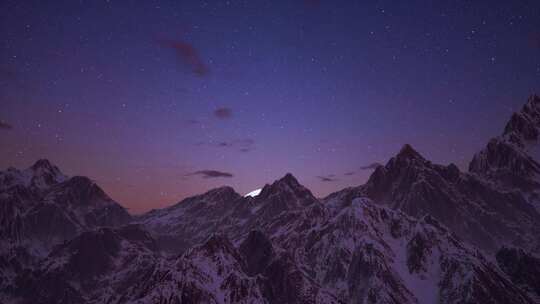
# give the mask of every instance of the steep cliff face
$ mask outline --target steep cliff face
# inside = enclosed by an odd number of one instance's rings
[[[540,128],[540,97],[533,94],[519,112],[514,113],[506,125],[503,134],[490,140],[486,147],[475,155],[469,165],[469,171],[496,183],[500,186],[509,189],[517,189],[523,191],[527,194],[531,195],[532,202],[536,204],[538,195],[537,193],[540,188],[540,181],[538,177],[540,173],[540,148],[538,135]]]
[[[532,253],[519,248],[502,247],[496,254],[496,260],[500,268],[503,272],[507,274],[514,283],[529,293],[530,296],[538,302],[540,299],[540,258]]]

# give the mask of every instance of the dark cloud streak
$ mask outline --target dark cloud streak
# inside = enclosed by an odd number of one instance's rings
[[[229,178],[233,177],[233,174],[216,170],[199,170],[201,171],[196,171],[192,173],[186,175],[186,176],[190,176],[197,175],[201,176],[206,179],[211,178],[218,178],[222,177]]]
[[[13,126],[7,122],[2,120],[0,120],[0,129],[5,130],[12,130],[13,128]]]
[[[233,112],[232,114],[232,109],[227,107],[221,107],[214,110],[214,116],[220,119],[228,119],[232,118]]]
[[[374,162],[374,163],[364,166],[360,167],[361,170],[373,170],[380,166],[381,166],[381,164],[377,162]]]
[[[329,175],[321,176],[317,176],[318,179],[322,182],[334,182],[339,180],[335,178],[335,175],[331,174]]]
[[[179,40],[159,40],[161,46],[174,50],[177,56],[183,63],[188,65],[196,76],[202,77],[208,75],[210,71],[208,66],[204,62],[201,57],[198,50],[191,44],[187,42]]]

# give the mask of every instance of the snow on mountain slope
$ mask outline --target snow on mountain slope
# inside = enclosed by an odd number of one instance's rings
[[[125,209],[111,199],[93,182],[87,178],[77,176],[69,178],[62,174],[58,168],[52,165],[46,160],[40,160],[26,170],[9,169],[0,173],[0,207],[2,211],[0,215],[0,234],[5,238],[17,241],[23,241],[27,239],[38,239],[47,244],[55,243],[68,239],[85,230],[100,226],[112,226],[126,223],[132,219]]]
[[[0,291],[0,295],[5,302],[18,299],[26,303],[291,303],[532,303],[532,299],[478,251],[461,242],[446,228],[428,215],[419,220],[392,209],[378,205],[360,194],[352,191],[333,196],[323,202],[317,199],[291,175],[287,175],[281,179],[264,187],[259,196],[244,198],[229,188],[219,188],[162,210],[155,210],[138,218],[141,225],[116,228],[99,228],[81,233],[71,240],[58,245],[43,259],[31,264],[2,268],[2,276],[10,280]],[[84,191],[72,191],[61,187],[66,180],[45,192],[58,204],[85,205],[108,206],[108,202],[94,199],[103,197],[97,189],[83,187]],[[179,256],[163,255],[152,235],[183,243]],[[72,182],[87,184],[87,180],[76,179]]]
[[[344,303],[434,303],[468,303],[489,301],[493,303],[531,303],[526,294],[516,287],[479,252],[465,245],[434,219],[428,216],[419,221],[400,212],[379,206],[360,195],[353,197],[334,196],[323,203],[316,199],[290,174],[268,186],[254,199],[230,195],[233,201],[208,200],[215,195],[208,193],[191,202],[203,211],[207,204],[228,206],[229,212],[222,214],[223,220],[212,213],[214,229],[228,235],[237,245],[245,256],[253,257],[256,263],[247,259],[247,270],[243,273],[267,277],[267,269],[276,256],[283,256],[282,261],[276,265],[291,265],[298,277],[313,285],[308,290],[317,290]],[[160,227],[174,227],[185,220],[182,216],[166,218],[171,222],[166,224],[161,216]],[[246,238],[259,239],[257,246],[248,246],[242,241]],[[147,223],[152,223],[152,212],[144,217]],[[253,228],[260,231],[258,238],[253,236]],[[492,289],[504,289],[500,292],[485,292]],[[234,214],[246,214],[245,219]],[[193,230],[204,229],[191,226]],[[265,296],[264,287],[261,293]],[[189,255],[189,250],[183,255]]]
[[[431,217],[425,217],[419,221],[400,212],[377,206],[365,198],[356,198],[351,201],[334,200],[328,202],[334,211],[319,219],[313,219],[313,214],[309,211],[294,224],[288,227],[287,233],[271,236],[271,240],[283,248],[287,248],[304,269],[309,269],[316,281],[321,283],[327,290],[334,290],[339,299],[347,303],[365,302],[370,303],[480,303],[484,302],[499,303],[526,303],[530,301],[524,293],[514,286],[489,262],[478,252],[459,241],[444,227]],[[485,290],[497,287],[507,289],[500,293],[486,293]],[[295,232],[307,226],[303,233]]]
[[[60,170],[46,160],[39,160],[28,169],[22,170],[11,168],[0,173],[0,290],[10,290],[13,286],[16,275],[24,269],[35,267],[39,260],[47,254],[53,246],[74,237],[81,232],[101,226],[114,226],[128,223],[132,219],[124,208],[109,198],[95,183],[84,177],[74,177],[70,178],[62,174]]]
[[[154,234],[164,249],[174,252],[179,253],[188,248],[203,241],[210,235],[217,232],[226,232],[234,241],[246,235],[252,229],[259,229],[260,225],[265,225],[282,214],[292,214],[285,211],[300,210],[306,206],[320,203],[307,188],[303,187],[291,174],[287,174],[281,179],[270,185],[265,185],[257,197],[243,197],[229,187],[223,187],[212,190],[204,194],[192,197],[170,207],[159,210],[154,210],[137,218],[136,221],[148,227]]]
[[[222,187],[211,190],[203,194],[188,198],[170,207],[158,210],[154,210],[137,218],[136,221],[146,226],[152,231],[162,248],[173,253],[180,253],[192,246],[202,242],[210,235],[217,232],[228,222],[234,221],[235,217],[233,214],[236,210],[242,209],[243,205],[250,203],[244,199],[230,187]]]

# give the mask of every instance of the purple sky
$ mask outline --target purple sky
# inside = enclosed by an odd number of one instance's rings
[[[0,167],[26,167],[39,158],[48,158],[69,175],[86,175],[96,180],[112,197],[135,213],[171,204],[185,197],[222,185],[232,185],[239,193],[246,193],[290,172],[319,196],[364,182],[372,171],[362,168],[376,162],[385,162],[408,142],[432,161],[445,164],[452,162],[465,169],[473,153],[501,131],[511,112],[517,110],[531,93],[540,91],[540,1],[413,1],[373,1],[296,1],[63,1],[3,1],[0,5]]]

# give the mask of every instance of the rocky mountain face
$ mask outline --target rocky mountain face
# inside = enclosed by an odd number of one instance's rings
[[[57,246],[44,259],[39,262],[37,267],[22,273],[12,288],[12,294],[23,303],[110,303],[119,300],[120,295],[128,288],[144,278],[153,271],[156,266],[159,256],[155,242],[146,231],[135,225],[130,225],[119,228],[102,228],[82,233],[73,239]]]
[[[186,249],[205,240],[212,233],[224,232],[236,240],[248,233],[252,229],[258,229],[273,222],[277,217],[286,222],[292,218],[280,218],[280,214],[290,215],[311,205],[321,205],[318,199],[314,197],[310,191],[301,185],[291,174],[287,174],[281,179],[270,185],[264,186],[260,194],[255,197],[242,197],[230,187],[225,187],[214,189],[204,194],[185,199],[177,204],[167,208],[151,211],[137,218],[136,221],[149,228],[155,235],[163,249],[174,252],[182,252]]]
[[[496,253],[496,260],[499,266],[510,278],[514,283],[521,287],[526,291],[538,302],[540,301],[540,259],[531,253],[527,252],[520,248],[513,248],[503,247]]]
[[[496,183],[497,185],[506,189],[515,189],[523,191],[529,195],[529,200],[538,207],[538,192],[540,188],[540,182],[539,178],[540,170],[540,146],[539,142],[540,122],[540,96],[532,95],[527,102],[519,112],[514,113],[505,127],[503,134],[490,140],[486,147],[475,155],[469,165],[469,171]]]
[[[347,189],[330,195],[327,199],[336,199],[351,200],[358,196],[367,196],[377,203],[401,210],[412,216],[419,217],[430,215],[448,227],[461,238],[489,252],[494,252],[505,244],[539,250],[540,216],[521,192],[504,190],[494,187],[492,183],[473,174],[463,173],[453,164],[446,166],[434,164],[424,158],[409,145],[405,145],[395,157],[391,158],[385,166],[379,166],[371,176],[366,184],[356,188]]]
[[[124,224],[130,221],[131,217],[126,210],[107,196],[103,190],[88,178],[79,176],[69,177],[63,175],[57,167],[52,165],[46,160],[40,160],[26,170],[19,170],[12,168],[0,173],[0,205],[2,209],[0,216],[0,234],[3,239],[9,239],[15,241],[24,241],[30,239],[37,239],[46,244],[51,244],[72,238],[79,233],[100,226],[111,226]]]
[[[536,201],[538,188],[536,150],[540,121],[540,98],[533,95],[519,113],[514,114],[502,135],[490,141],[486,148],[474,156],[469,172],[462,172],[454,165],[433,164],[407,144],[383,166],[377,167],[365,185],[345,189],[319,200],[291,174],[263,187],[259,195],[244,198],[229,187],[221,187],[184,200],[172,206],[132,217],[89,179],[84,177],[67,177],[47,161],[41,160],[26,170],[8,169],[0,174],[0,303],[156,303],[167,304],[190,303],[516,303],[538,303],[540,299],[540,216]]]
[[[82,233],[73,239],[55,247],[34,269],[28,269],[16,279],[11,291],[25,303],[436,303],[533,303],[531,297],[479,251],[460,241],[445,227],[429,215],[419,219],[374,203],[363,196],[348,201],[337,198],[323,202],[318,200],[290,174],[266,187],[262,197],[244,198],[223,188],[195,197],[202,209],[222,203],[238,209],[222,215],[221,221],[216,214],[211,214],[220,233],[212,233],[203,241],[190,246],[179,255],[165,255],[142,225],[133,225],[117,228],[104,228]],[[165,226],[177,227],[182,218],[172,217],[165,220],[161,215],[158,228],[175,232]],[[238,213],[250,212],[250,217],[235,217],[236,224],[225,218]],[[151,214],[161,214],[154,211],[142,218],[150,224]],[[279,204],[283,198],[287,198],[288,204]],[[202,219],[198,225],[203,229],[204,223]]]
[[[10,290],[17,276],[23,269],[36,267],[39,262],[55,245],[71,239],[81,233],[102,226],[114,226],[126,224],[131,220],[131,216],[118,204],[111,199],[93,182],[85,177],[67,177],[55,166],[46,160],[39,160],[29,168],[24,170],[10,168],[0,173],[0,289]]]

